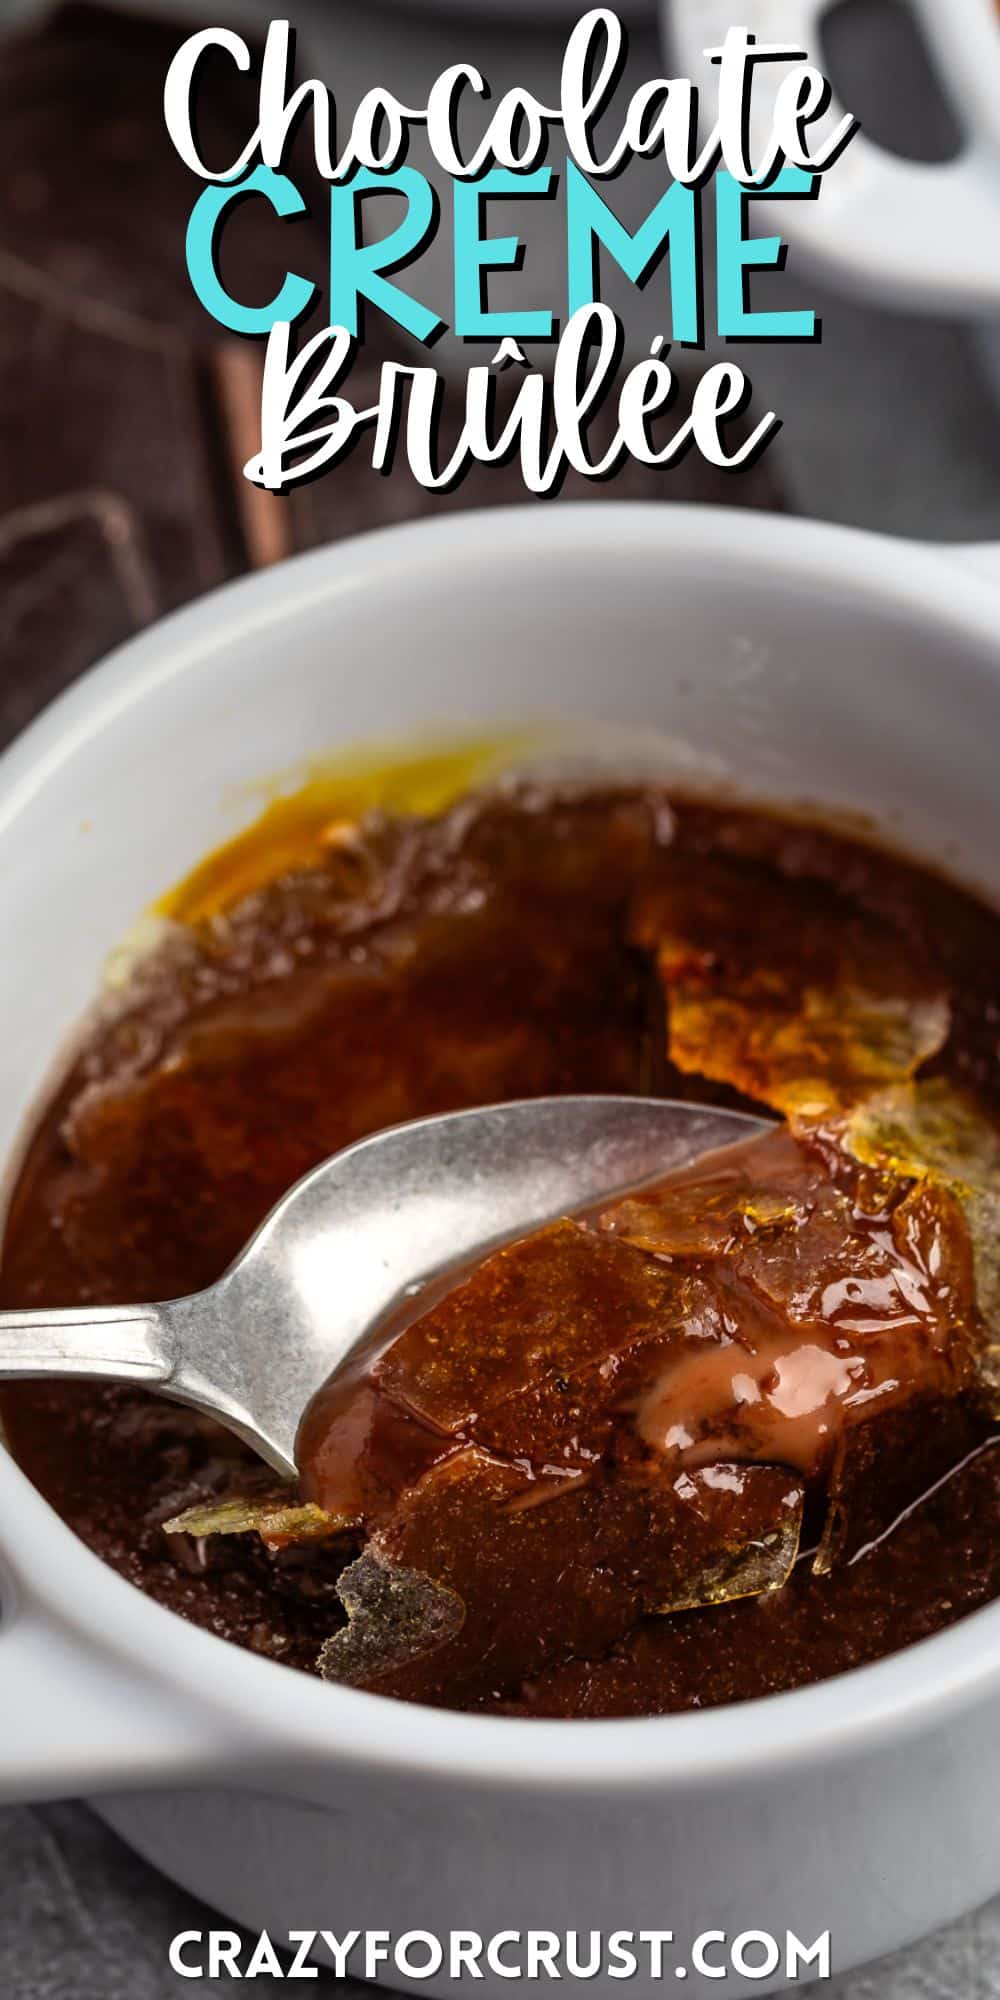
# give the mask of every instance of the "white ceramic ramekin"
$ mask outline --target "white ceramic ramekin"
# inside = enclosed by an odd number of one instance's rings
[[[549,718],[614,726],[667,769],[771,798],[874,811],[889,837],[935,857],[1000,897],[1000,582],[954,554],[751,513],[595,502],[443,517],[322,550],[208,597],[133,642],[63,697],[0,761],[0,906],[6,986],[0,1061],[0,1145],[9,1157],[56,1050],[97,989],[103,956],[152,897],[255,810],[248,782],[338,744]],[[838,1681],[742,1707],[657,1720],[550,1724],[433,1713],[313,1681],[187,1626],[100,1565],[0,1452],[2,1796],[101,1795],[110,1822],[173,1876],[231,1915],[281,1935],[291,1928],[674,1929],[680,1951],[703,1929],[833,1932],[834,1963],[845,1966],[909,1939],[1000,1888],[1000,1603],[910,1651]]]
[[[1000,15],[995,0],[914,0],[932,57],[960,114],[965,141],[956,159],[936,165],[899,158],[860,132],[824,179],[818,202],[783,202],[779,211],[781,232],[836,286],[920,312],[995,312],[1000,300]],[[823,70],[821,28],[837,0],[725,0],[660,0],[662,26],[678,72],[695,76],[713,102],[713,74],[703,52],[719,43],[734,20],[755,30],[760,40],[800,47]],[[769,129],[774,96],[785,66],[764,64],[757,72],[754,101],[759,129]],[[843,110],[835,104],[828,115],[832,125]]]

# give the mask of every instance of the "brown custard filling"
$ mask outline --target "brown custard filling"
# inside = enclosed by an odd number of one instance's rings
[[[2,1392],[12,1450],[84,1540],[164,1604],[230,1638],[305,1668],[409,1699],[535,1715],[654,1713],[740,1698],[825,1677],[927,1634],[1000,1592],[996,1428],[1000,1291],[1000,917],[946,881],[839,834],[765,814],[668,799],[658,786],[565,791],[523,784],[465,797],[447,811],[311,826],[308,855],[176,925],[104,1011],[34,1136],[11,1207],[0,1278],[4,1304],[17,1306],[173,1296],[214,1280],[295,1177],[350,1140],[398,1119],[509,1097],[601,1089],[692,1097],[770,1112],[771,1130],[588,1218],[567,1219],[491,1256],[421,1314],[335,1376],[307,1414],[300,1439],[301,1491],[280,1492],[233,1439],[205,1420],[128,1388],[18,1384]]]

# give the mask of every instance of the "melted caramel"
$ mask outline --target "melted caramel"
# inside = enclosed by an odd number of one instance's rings
[[[247,827],[216,849],[158,901],[154,912],[168,920],[192,926],[219,915],[238,901],[288,873],[321,865],[328,854],[352,840],[359,821],[368,813],[433,815],[441,812],[473,785],[481,784],[524,745],[524,739],[511,736],[458,741],[415,751],[413,747],[317,762],[271,783],[268,801]]]
[[[484,1445],[520,1470],[525,1489],[540,1478],[596,1479],[607,1466],[649,1451],[668,1473],[735,1461],[784,1465],[814,1482],[827,1470],[844,1431],[860,1419],[927,1393],[952,1396],[974,1382],[977,1327],[969,1238],[958,1208],[941,1191],[885,1182],[877,1218],[861,1212],[857,1197],[864,1175],[824,1132],[821,1143],[781,1130],[745,1143],[607,1211],[598,1230],[565,1222],[492,1257],[367,1363],[338,1371],[307,1417],[299,1445],[306,1489],[331,1514],[356,1507],[369,1522],[381,1521],[405,1489],[448,1455]]]
[[[947,1191],[883,1177],[872,1215],[869,1180],[829,1133],[795,1138],[786,1129],[731,1151],[714,1171],[708,1163],[610,1211],[604,1227],[650,1253],[716,1273],[706,1311],[721,1337],[672,1362],[644,1393],[637,1416],[645,1442],[694,1465],[718,1456],[750,1456],[794,1466],[811,1479],[828,1464],[846,1426],[915,1395],[957,1393],[971,1376],[970,1346],[977,1327],[970,1241],[961,1215]]]

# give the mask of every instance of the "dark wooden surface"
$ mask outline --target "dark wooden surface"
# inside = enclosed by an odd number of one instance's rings
[[[137,626],[255,563],[386,521],[458,506],[491,504],[524,496],[516,469],[478,469],[446,500],[423,494],[404,467],[388,480],[375,476],[360,456],[284,501],[254,491],[238,469],[253,447],[261,346],[223,336],[194,298],[183,264],[184,228],[197,185],[176,158],[162,126],[161,97],[166,65],[187,28],[72,4],[0,44],[0,739],[8,739],[61,687]],[[672,475],[631,467],[610,487],[568,482],[566,492],[776,504],[767,464],[740,478],[716,473],[692,456]],[[269,295],[281,255],[280,227],[259,202],[247,208],[226,235],[227,272],[250,298]],[[212,90],[212,125],[202,136],[207,157],[230,157],[237,148],[239,106]],[[300,224],[296,263],[322,278],[323,229],[318,221],[304,262]],[[364,352],[352,380],[360,397],[382,358],[377,347]]]

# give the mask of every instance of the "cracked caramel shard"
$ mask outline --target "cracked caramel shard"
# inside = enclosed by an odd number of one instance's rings
[[[843,1430],[918,1394],[956,1395],[970,1383],[974,1290],[967,1231],[956,1203],[946,1188],[917,1186],[897,1172],[873,1177],[848,1153],[835,1131],[807,1132],[779,1128],[762,1139],[731,1149],[612,1209],[601,1226],[690,1274],[689,1328],[716,1329],[715,1344],[704,1343],[663,1378],[657,1405],[648,1397],[640,1420],[648,1438],[682,1439],[688,1452],[730,1451],[732,1455],[792,1463],[812,1479],[829,1467]]]
[[[972,1269],[963,1217],[948,1190],[869,1169],[846,1151],[834,1131],[794,1132],[785,1127],[708,1159],[608,1211],[595,1226],[562,1221],[488,1258],[338,1391],[316,1433],[310,1484],[324,1507],[363,1515],[370,1553],[392,1569],[421,1574],[454,1593],[466,1609],[460,1634],[408,1661],[395,1650],[378,1684],[407,1698],[472,1703],[569,1658],[601,1656],[644,1619],[780,1590],[797,1559],[805,1501],[845,1465],[841,1441],[862,1424],[888,1492],[902,1432],[877,1425],[915,1400],[958,1398],[970,1381],[962,1333],[973,1314]],[[831,1526],[824,1552],[830,1566],[842,1556]],[[852,1504],[844,1478],[836,1505]]]
[[[846,1127],[846,1146],[855,1157],[877,1169],[911,1177],[916,1183],[936,1187],[958,1205],[965,1217],[974,1265],[975,1295],[981,1330],[978,1352],[979,1375],[989,1392],[994,1410],[1000,1410],[1000,1135],[973,1098],[938,1077],[883,1092],[855,1110]]]
[[[165,1522],[164,1529],[167,1534],[186,1534],[196,1537],[225,1536],[256,1532],[267,1547],[276,1550],[290,1545],[326,1541],[342,1533],[353,1524],[343,1516],[332,1515],[312,1502],[300,1502],[289,1488],[273,1495],[248,1499],[234,1497],[220,1502],[195,1505]]]
[[[661,1332],[674,1315],[676,1286],[670,1274],[566,1219],[490,1256],[435,1308],[403,1333],[377,1365],[376,1378],[385,1394],[399,1394],[409,1408],[441,1430],[456,1431],[471,1423],[478,1425],[514,1395],[533,1392],[543,1380],[559,1381],[623,1348]]]
[[[777,1588],[795,1561],[805,1484],[796,1470],[773,1464],[685,1464],[682,1452],[650,1442],[638,1420],[646,1398],[682,1360],[728,1340],[708,1285],[610,1236],[563,1221],[488,1258],[389,1346],[364,1373],[333,1381],[314,1430],[302,1433],[308,1486],[326,1509],[364,1515],[368,1554],[395,1574],[420,1575],[454,1595],[465,1609],[461,1631],[405,1660],[394,1638],[376,1669],[373,1636],[363,1658],[381,1690],[433,1701],[472,1700],[578,1652],[590,1657],[617,1642],[640,1617]],[[342,1660],[335,1637],[329,1659]]]
[[[963,1395],[947,1399],[920,1394],[908,1403],[856,1426],[842,1435],[828,1481],[826,1517],[812,1566],[819,1577],[857,1561],[886,1538],[928,1492],[972,1454],[982,1439],[982,1422],[973,1399]]]
[[[317,1663],[321,1677],[350,1685],[377,1685],[380,1679],[398,1666],[407,1666],[438,1650],[459,1633],[465,1620],[465,1607],[456,1593],[421,1572],[386,1563],[369,1549],[342,1572],[337,1591],[348,1617],[348,1624],[323,1644]]]
[[[736,1514],[727,1539],[723,1528],[713,1553],[677,1588],[652,1608],[662,1616],[769,1594],[782,1588],[791,1574],[799,1554],[805,1497],[804,1485],[786,1478],[781,1486],[774,1479],[775,1468],[718,1464],[692,1477],[693,1498],[706,1491],[729,1491],[742,1498],[755,1481],[764,1498],[763,1473],[770,1475],[766,1501],[753,1535],[748,1536],[747,1513]]]
[[[948,996],[912,941],[883,917],[869,914],[817,881],[780,876],[752,861],[715,856],[696,867],[667,855],[654,882],[638,893],[630,927],[636,944],[654,954],[668,1005],[668,1056],[680,1070],[726,1084],[788,1116],[816,1118],[848,1108],[871,1091],[908,1078],[944,1045],[951,1024]]]
[[[399,1621],[391,1604],[352,1661],[352,1677],[391,1693],[428,1701],[475,1701],[494,1687],[514,1685],[551,1662],[601,1654],[627,1633],[639,1617],[689,1601],[720,1601],[754,1586],[734,1560],[729,1584],[719,1572],[726,1553],[755,1549],[757,1587],[770,1589],[784,1573],[802,1502],[802,1484],[777,1467],[730,1467],[728,1481],[699,1475],[679,1482],[661,1466],[622,1466],[595,1483],[544,1475],[528,1480],[523,1468],[467,1446],[401,1495],[397,1507],[373,1536],[364,1560],[374,1562],[378,1598],[398,1578],[406,1616]],[[337,1634],[324,1649],[323,1672],[343,1668],[346,1634]],[[435,1591],[454,1609],[453,1629],[443,1632]],[[698,1596],[698,1578],[705,1575],[707,1598]]]
[[[566,1220],[491,1255],[363,1368],[327,1385],[305,1453],[310,1491],[327,1510],[362,1517],[369,1555],[389,1570],[450,1592],[465,1609],[460,1629],[405,1654],[395,1636],[377,1660],[373,1635],[358,1670],[387,1693],[470,1706],[568,1660],[603,1657],[643,1621],[779,1591],[796,1564],[807,1496],[826,1502],[818,1570],[836,1567],[877,1531],[883,1514],[861,1504],[870,1486],[898,1513],[913,1497],[913,1427],[945,1406],[942,1436],[962,1433],[961,1399],[974,1380],[968,1340],[976,1317],[970,1246],[962,1210],[948,1186],[855,1158],[837,1125],[811,1130],[783,1127],[703,1160],[584,1225]]]

